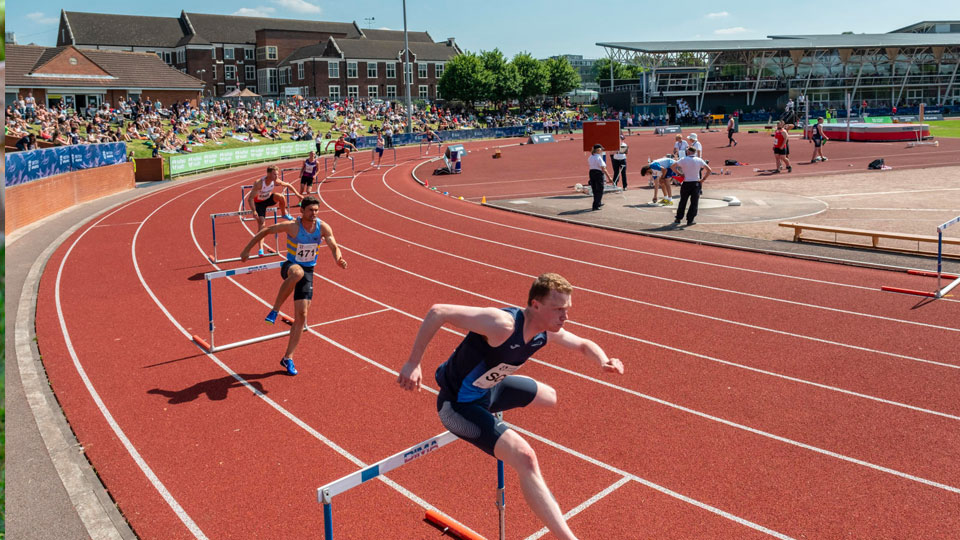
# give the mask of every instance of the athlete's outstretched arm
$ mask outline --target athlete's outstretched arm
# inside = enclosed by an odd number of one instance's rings
[[[241,252],[240,257],[241,261],[247,261],[250,249],[255,245],[263,238],[270,234],[291,233],[290,228],[292,224],[295,227],[300,227],[294,222],[285,221],[271,225],[262,229],[246,244]],[[298,230],[294,230],[293,235],[297,234]]]
[[[321,226],[321,233],[331,252],[336,263],[344,269],[347,267],[347,263],[343,258],[339,247],[333,235],[331,227],[324,221]]]
[[[514,319],[510,314],[500,309],[444,304],[436,304],[430,308],[419,329],[409,357],[400,372],[397,381],[405,390],[419,390],[422,379],[420,365],[424,353],[428,344],[443,325],[448,323],[459,328],[485,336],[491,346],[498,346],[509,338],[514,328]]]
[[[566,348],[578,351],[585,356],[597,362],[603,371],[623,373],[623,364],[618,358],[608,358],[604,351],[594,342],[588,339],[582,338],[560,328],[560,332],[548,332],[548,343],[556,343]]]

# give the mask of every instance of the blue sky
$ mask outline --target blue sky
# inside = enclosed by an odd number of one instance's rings
[[[464,50],[475,51],[498,48],[509,56],[525,50],[540,58],[562,53],[581,54],[589,58],[602,57],[605,51],[594,43],[614,41],[658,41],[727,39],[761,39],[772,34],[834,34],[849,30],[858,33],[883,33],[923,20],[960,20],[960,1],[929,0],[915,4],[901,1],[847,2],[815,0],[793,3],[762,1],[723,2],[692,0],[657,2],[605,0],[598,4],[560,0],[531,0],[463,2],[409,0],[406,5],[409,30],[427,30],[436,42],[453,36]],[[355,21],[362,27],[403,29],[402,1],[343,0],[336,2],[313,0],[207,0],[203,2],[174,4],[122,0],[49,2],[11,2],[7,5],[6,30],[16,33],[18,43],[54,46],[59,10],[175,17],[182,11],[337,21]],[[788,5],[804,7],[788,11]],[[770,5],[779,6],[775,13]]]

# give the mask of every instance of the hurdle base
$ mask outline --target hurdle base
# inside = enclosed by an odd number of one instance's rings
[[[210,346],[207,342],[196,335],[192,335],[192,340],[203,348],[206,352],[210,353],[214,351],[212,351]]]
[[[934,298],[938,297],[937,293],[895,287],[887,286],[882,286],[880,290],[887,292],[892,292],[904,294]]]
[[[487,539],[450,517],[433,510],[427,510],[425,514],[425,520],[435,526],[443,532],[454,536],[463,540],[485,540]]]

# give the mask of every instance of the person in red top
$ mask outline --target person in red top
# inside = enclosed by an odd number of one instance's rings
[[[336,167],[338,159],[342,156],[349,158],[350,154],[350,149],[356,150],[355,145],[345,140],[344,134],[341,134],[338,139],[334,144],[335,154],[331,171],[336,172]]]
[[[773,149],[776,161],[776,172],[780,172],[784,165],[789,172],[793,172],[789,161],[788,154],[789,156],[788,143],[789,135],[788,130],[793,125],[785,125],[782,121],[778,121],[776,130],[774,134],[775,143]]]

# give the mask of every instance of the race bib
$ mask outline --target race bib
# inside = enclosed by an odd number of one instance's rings
[[[297,245],[296,256],[296,261],[300,263],[311,263],[315,261],[317,257],[318,244],[314,243],[301,243]]]
[[[517,371],[521,367],[518,365],[514,365],[501,363],[489,370],[474,381],[472,385],[478,388],[487,389],[491,388],[500,382],[506,377]]]

